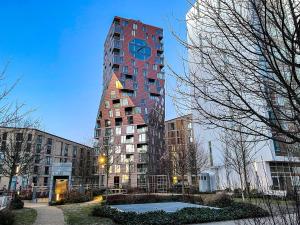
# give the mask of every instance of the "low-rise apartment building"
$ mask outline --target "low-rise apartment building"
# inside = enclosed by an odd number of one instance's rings
[[[1,170],[3,163],[3,156],[4,158],[3,150],[12,140],[21,141],[23,146],[26,146],[27,151],[35,155],[29,173],[21,176],[14,176],[12,183],[12,189],[25,188],[33,185],[36,186],[50,186],[52,163],[72,163],[72,174],[71,185],[88,184],[95,183],[98,178],[96,175],[98,170],[97,165],[97,160],[98,154],[95,154],[93,148],[43,131],[36,129],[28,129],[16,128],[0,127],[0,141],[1,146],[0,151],[0,190],[4,187],[8,187],[8,177],[3,176]]]

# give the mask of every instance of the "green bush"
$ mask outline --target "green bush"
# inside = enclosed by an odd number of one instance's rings
[[[203,208],[185,208],[173,213],[169,213],[162,211],[149,212],[145,213],[126,212],[122,212],[110,207],[97,205],[92,210],[92,216],[111,218],[116,224],[131,225],[137,225],[141,224],[146,225],[159,225],[175,224],[173,225],[183,224],[202,223],[209,222],[222,221],[240,219],[252,218],[268,216],[268,212],[255,205],[240,203],[232,203],[231,206],[219,209]]]
[[[14,215],[10,210],[6,209],[5,209],[1,211],[0,212],[0,225],[11,225],[13,224],[15,220],[15,216]]]
[[[114,195],[108,196],[107,202],[109,205],[124,204],[130,204],[149,203],[166,202],[181,201],[194,203],[198,204],[202,204],[203,202],[201,196],[187,195],[182,196],[180,195],[157,195],[153,194],[135,195],[120,194],[118,195]]]
[[[22,209],[24,207],[24,203],[19,196],[15,196],[12,200],[10,206],[11,209]]]

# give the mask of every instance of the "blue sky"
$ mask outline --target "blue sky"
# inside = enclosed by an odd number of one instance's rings
[[[7,80],[8,84],[21,77],[21,80],[10,97],[11,101],[25,102],[28,109],[36,109],[33,115],[41,120],[42,128],[51,133],[83,143],[88,143],[92,138],[96,115],[102,90],[102,76],[103,44],[110,25],[115,15],[127,18],[138,19],[145,23],[155,25],[163,28],[165,33],[165,57],[168,64],[180,70],[178,61],[181,54],[183,54],[182,49],[171,34],[172,29],[184,36],[185,25],[183,20],[188,9],[188,3],[184,0],[116,0],[112,1],[106,0],[53,0],[49,1],[25,0],[1,1],[0,14],[0,70],[9,60],[10,64],[7,73]],[[171,99],[167,96],[166,109],[166,119],[172,118],[177,115]],[[167,76],[166,90],[167,94],[171,93],[174,83],[173,77]]]

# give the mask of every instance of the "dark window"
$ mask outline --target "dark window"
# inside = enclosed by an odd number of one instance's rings
[[[16,141],[23,141],[23,134],[21,133],[17,133],[16,137]]]
[[[6,132],[2,134],[2,140],[7,140],[7,132]]]
[[[32,134],[28,134],[27,141],[32,141]]]
[[[73,157],[76,158],[77,154],[77,146],[73,146]]]
[[[37,144],[36,147],[36,153],[40,153],[41,151],[41,144]]]
[[[41,145],[42,141],[42,135],[38,135],[37,139],[37,143],[40,143]]]
[[[45,175],[49,175],[49,167],[45,167]]]
[[[6,141],[2,141],[1,146],[1,151],[4,151],[6,148]]]
[[[34,166],[34,174],[38,174],[38,169],[39,167],[38,166]]]
[[[133,117],[134,116],[129,116],[127,117],[128,123],[129,124],[134,124]]]
[[[44,177],[44,186],[48,186],[48,177]]]
[[[122,118],[115,118],[115,126],[121,126],[122,124]]]
[[[65,145],[64,156],[68,156],[68,145]]]
[[[35,163],[39,163],[40,161],[40,157],[41,156],[37,155],[35,157]]]
[[[37,181],[38,181],[37,177],[33,177],[33,182],[35,186],[37,185]]]
[[[50,138],[47,139],[47,144],[50,145],[52,145],[52,139]]]
[[[47,154],[51,154],[52,146],[51,145],[47,145]]]
[[[31,150],[31,143],[27,143],[26,150],[28,152],[32,151]]]

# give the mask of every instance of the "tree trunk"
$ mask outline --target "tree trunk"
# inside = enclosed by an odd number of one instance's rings
[[[8,189],[7,191],[9,192],[11,190],[12,180],[14,176],[13,174],[10,174],[9,178]]]

